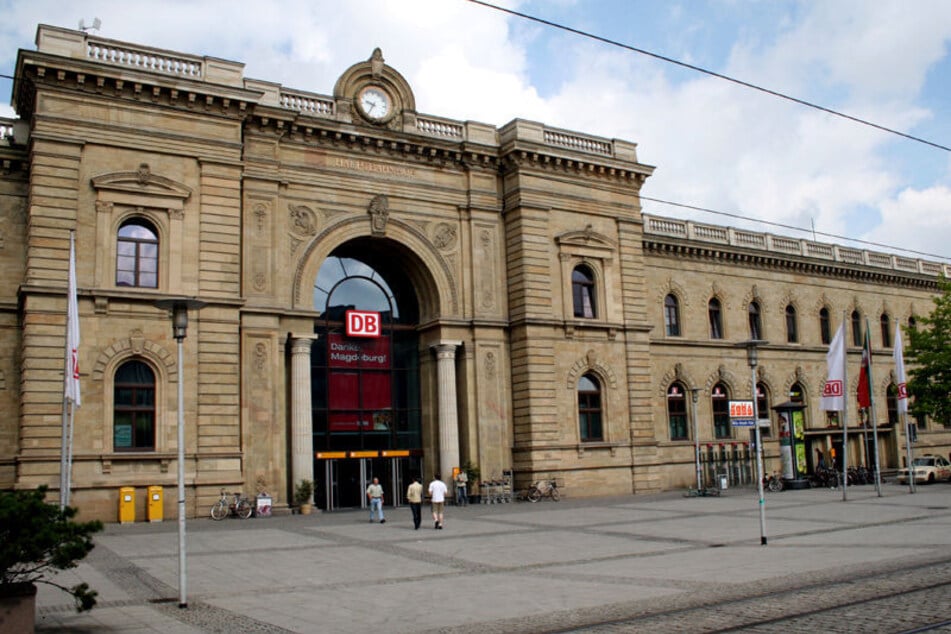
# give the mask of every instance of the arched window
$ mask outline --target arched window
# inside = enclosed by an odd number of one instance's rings
[[[667,336],[680,336],[681,332],[679,310],[679,303],[677,297],[673,294],[669,294],[665,297],[664,306],[665,330]]]
[[[721,304],[719,298],[711,298],[708,304],[708,313],[711,339],[722,339],[724,335],[723,334],[722,321]]]
[[[113,446],[115,451],[155,451],[155,376],[150,367],[142,361],[132,360],[122,364],[116,371],[114,378],[113,417]]]
[[[124,222],[119,229],[117,236],[116,285],[149,288],[158,288],[158,234],[153,225],[147,220],[140,218],[133,218]]]
[[[851,324],[853,345],[860,348],[863,344],[862,335],[861,318],[860,313],[855,309],[851,314]]]
[[[831,329],[829,311],[826,307],[820,308],[819,317],[819,323],[821,343],[827,345],[831,343]]]
[[[578,411],[580,438],[582,442],[589,441],[599,441],[603,440],[601,401],[601,392],[598,380],[592,374],[585,374],[579,379],[577,388],[578,396]]]
[[[684,385],[678,382],[670,384],[667,393],[667,408],[670,438],[672,440],[687,440],[688,436],[687,409]]]
[[[756,301],[750,303],[748,307],[749,325],[749,332],[751,340],[759,340],[763,339],[763,333],[760,307]]]
[[[713,414],[714,434],[717,439],[730,438],[732,435],[732,427],[729,412],[729,395],[726,386],[721,383],[717,383],[713,388],[711,392],[711,401]]]
[[[797,315],[794,305],[789,304],[785,310],[786,327],[787,343],[798,343],[798,338]]]
[[[880,320],[881,327],[882,347],[888,348],[892,346],[890,323],[890,319],[887,313],[882,313]]]
[[[757,415],[760,420],[771,420],[771,415],[769,393],[766,387],[763,383],[757,383],[756,386],[757,393],[756,397],[757,401]],[[761,434],[764,437],[771,437],[771,426],[760,426]]]
[[[917,322],[915,317],[911,315],[908,319],[908,328],[911,330],[917,330]]]
[[[573,313],[575,318],[594,318],[597,316],[595,296],[595,287],[594,276],[590,268],[585,265],[578,265],[572,272]]]
[[[794,403],[801,404],[805,404],[804,397],[804,391],[801,385],[798,382],[793,384],[790,388],[789,393],[789,400]]]
[[[898,391],[897,387],[894,383],[890,383],[887,388],[886,393],[887,424],[893,426],[898,424],[899,417],[897,397]]]

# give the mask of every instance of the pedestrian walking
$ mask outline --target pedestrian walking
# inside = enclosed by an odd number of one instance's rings
[[[369,520],[372,524],[374,518],[374,514],[377,513],[381,524],[385,523],[383,508],[383,503],[384,495],[382,486],[379,483],[379,479],[375,476],[365,492],[370,503],[370,513]]]
[[[440,479],[440,475],[436,473],[433,480],[429,485],[428,492],[431,497],[432,508],[432,512],[434,523],[434,529],[438,530],[443,528],[443,512],[446,494],[448,491],[446,484]]]
[[[412,513],[414,529],[418,530],[421,524],[421,509],[423,488],[419,476],[414,476],[413,481],[409,486],[407,490],[406,497]]]
[[[468,478],[465,470],[460,470],[457,474],[455,480],[455,484],[456,506],[463,506],[468,504],[467,487]]]

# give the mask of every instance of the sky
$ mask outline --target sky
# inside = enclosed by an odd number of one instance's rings
[[[18,49],[34,50],[36,27],[41,23],[74,29],[99,17],[102,37],[245,63],[245,77],[276,82],[288,87],[329,96],[339,75],[380,46],[387,63],[410,81],[419,113],[500,126],[518,117],[555,127],[638,143],[638,160],[657,168],[641,192],[646,197],[738,215],[752,221],[644,200],[644,212],[883,251],[905,249],[903,256],[951,262],[951,152],[859,124],[626,49],[567,32],[463,0],[163,0],[71,0],[0,0],[0,75],[13,76]],[[948,147],[951,141],[951,1],[941,0],[487,0],[495,4],[782,93]],[[12,117],[10,78],[0,78],[0,117]]]

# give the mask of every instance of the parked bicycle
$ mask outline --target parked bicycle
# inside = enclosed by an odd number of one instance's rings
[[[215,502],[211,509],[211,515],[212,519],[219,521],[227,517],[232,513],[241,519],[247,519],[253,514],[253,507],[250,501],[239,492],[231,493],[226,493],[225,489],[221,489],[219,500]]]
[[[530,486],[525,497],[532,503],[539,501],[543,497],[549,497],[555,501],[559,501],[560,495],[554,478],[549,480],[541,480],[536,482]]]
[[[839,487],[840,475],[836,470],[825,467],[818,467],[810,478],[810,483],[813,488],[828,488],[835,489]]]
[[[778,492],[784,490],[784,485],[783,481],[775,471],[770,476],[764,476],[764,486],[771,492]]]

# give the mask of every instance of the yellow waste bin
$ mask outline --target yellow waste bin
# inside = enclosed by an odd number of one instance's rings
[[[159,522],[163,521],[163,510],[164,506],[163,497],[163,487],[159,486],[148,486],[148,498],[147,513],[149,522]]]
[[[135,489],[132,487],[121,487],[119,490],[119,520],[122,524],[135,522]]]

